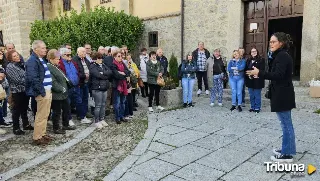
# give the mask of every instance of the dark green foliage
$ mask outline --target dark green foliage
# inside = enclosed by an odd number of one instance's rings
[[[97,7],[92,11],[86,12],[83,6],[81,13],[77,14],[78,13],[72,9],[70,16],[60,14],[60,16],[55,19],[43,21],[37,20],[32,24],[30,35],[31,42],[38,39],[43,40],[46,44],[48,48],[58,48],[65,43],[70,43],[73,48],[73,54],[76,48],[82,46],[86,43],[91,44],[92,48],[96,49],[100,46],[116,46],[127,45],[129,49],[133,50],[136,46],[142,36],[143,30],[143,22],[137,17],[125,14],[124,12],[116,12],[112,9],[103,7]]]
[[[169,74],[171,78],[177,87],[178,86],[179,86],[178,70],[178,63],[177,58],[173,55],[175,54],[172,54],[169,61]]]

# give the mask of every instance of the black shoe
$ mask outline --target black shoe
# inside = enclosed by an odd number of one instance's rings
[[[61,129],[66,130],[75,130],[77,128],[74,126],[66,126],[65,128],[65,126]]]
[[[188,104],[186,102],[185,104],[184,102],[183,107],[186,108]]]
[[[118,124],[121,124],[121,120],[116,120],[117,125]]]
[[[129,121],[123,118],[121,118],[120,121],[123,122],[127,122]]]
[[[249,112],[254,112],[254,109],[249,109]]]
[[[232,106],[230,110],[230,111],[234,111],[236,108],[236,106]]]
[[[7,128],[12,127],[12,124],[7,123],[5,122],[1,122],[0,124],[0,128]]]
[[[108,116],[111,112],[111,111],[107,109],[106,111],[105,109],[105,115]]]
[[[241,106],[237,106],[239,107],[237,108],[239,112],[242,112],[242,110]]]
[[[137,108],[133,107],[133,111],[137,111]]]
[[[255,113],[260,113],[260,110],[254,110]]]
[[[66,134],[66,131],[64,130],[59,129],[57,130],[52,131],[56,134]]]
[[[134,104],[134,107],[139,107],[138,103],[136,101]]]
[[[15,130],[12,132],[16,135],[24,135],[26,133],[20,129],[16,130]]]
[[[86,117],[90,119],[94,117],[91,113],[88,112],[86,115]]]
[[[77,116],[77,120],[79,120],[80,122],[81,118]]]
[[[33,128],[29,123],[29,125],[23,128],[23,130],[34,130],[34,126]]]
[[[287,163],[293,162],[293,156],[289,155],[273,155],[275,156],[271,156],[271,160],[275,162],[289,162]]]
[[[188,104],[188,107],[194,107],[194,104],[193,106],[192,102]]]

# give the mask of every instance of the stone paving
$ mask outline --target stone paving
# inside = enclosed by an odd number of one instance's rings
[[[293,177],[289,174],[277,173],[267,173],[264,162],[270,161],[270,157],[272,154],[272,148],[279,148],[281,145],[281,130],[280,125],[275,113],[271,113],[269,107],[264,107],[262,112],[258,114],[248,112],[248,105],[242,113],[229,111],[230,102],[222,107],[210,107],[208,104],[208,98],[204,97],[196,98],[196,106],[192,108],[181,109],[173,111],[154,114],[149,114],[149,124],[143,140],[137,146],[132,153],[111,171],[104,179],[106,181],[121,180],[119,181],[130,181],[135,180],[140,181],[159,180],[166,181],[195,180],[204,181],[210,180],[229,181],[247,181],[251,180],[255,181],[274,180],[284,181],[295,180],[320,180],[320,172],[318,171],[311,175],[306,175],[303,177]],[[320,116],[314,113],[301,109],[293,111],[293,121],[296,134],[297,154],[295,157],[295,163],[311,164],[320,169]]]

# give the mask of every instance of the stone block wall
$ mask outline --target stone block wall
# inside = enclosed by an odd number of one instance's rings
[[[5,43],[11,42],[15,44],[16,50],[20,53],[25,57],[29,57],[30,43],[29,35],[31,27],[31,23],[38,19],[42,20],[41,1],[39,0],[0,0],[0,19],[1,23],[0,24],[0,28],[3,32],[3,38]],[[44,4],[45,18],[48,17],[49,13],[50,5],[49,0],[44,0]]]
[[[205,43],[205,47],[212,53],[215,48],[220,48],[224,56],[230,59],[233,50],[238,48],[243,45],[243,23],[244,17],[243,2],[240,0],[185,0],[185,30],[184,43],[185,41],[184,50],[185,54],[196,49],[199,41],[203,41]]]
[[[178,58],[178,62],[182,58],[180,57],[181,51],[181,19],[180,12],[175,13],[156,17],[152,17],[145,19],[144,20],[145,29],[143,35],[139,48],[139,50],[144,47],[148,49],[148,52],[152,51],[156,51],[158,48],[162,48],[165,56],[169,59],[172,53]],[[148,37],[148,33],[152,31],[158,31],[158,47],[149,47]]]

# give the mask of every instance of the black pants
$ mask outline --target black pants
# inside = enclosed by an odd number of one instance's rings
[[[69,121],[68,117],[69,117],[70,106],[68,103],[68,99],[64,99],[66,100],[52,100],[51,109],[53,110],[52,117],[53,129],[56,130],[60,129],[59,123],[61,115],[61,111],[62,113],[62,125],[65,127],[69,126]]]
[[[160,88],[162,88],[158,85],[154,84],[149,84],[149,90],[150,88],[149,97],[149,107],[152,107],[152,102],[155,95],[156,105],[157,106],[161,105],[159,103],[159,98]]]
[[[141,89],[141,93],[143,97],[147,96],[148,97],[149,96],[148,91],[149,86],[147,82],[142,83],[144,84],[144,87],[140,87]]]
[[[200,71],[196,72],[196,73],[198,84],[198,89],[202,90],[202,80],[204,81],[205,89],[205,90],[209,90],[208,81],[207,75],[207,71]]]
[[[17,130],[20,129],[20,122],[19,120],[21,116],[21,118],[23,123],[23,127],[25,127],[29,125],[31,123],[29,123],[27,114],[29,102],[29,98],[24,91],[21,93],[12,93],[12,101],[13,103],[12,112],[13,130]]]
[[[133,114],[133,98],[132,93],[128,93],[128,95],[126,97],[126,103],[125,112],[125,116],[132,116]]]
[[[242,103],[245,104],[245,91],[246,87],[244,82],[242,93]]]
[[[133,89],[131,93],[132,95],[133,104],[134,103],[136,103],[136,94],[137,90],[135,89]],[[134,107],[135,107],[135,106],[134,105]]]

